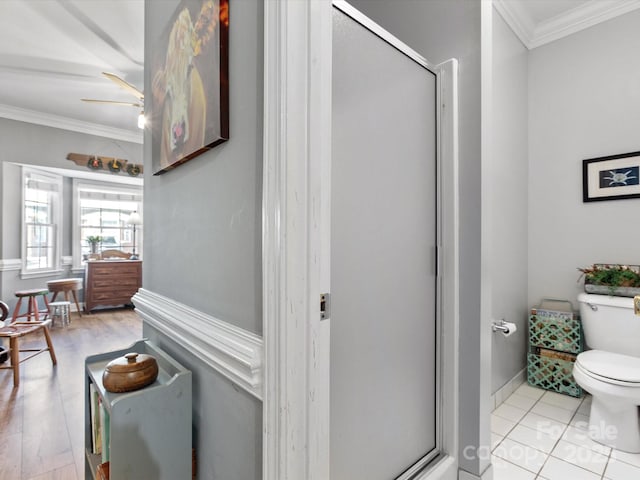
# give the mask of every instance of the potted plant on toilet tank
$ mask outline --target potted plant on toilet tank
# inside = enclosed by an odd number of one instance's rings
[[[616,296],[633,297],[640,294],[640,266],[636,265],[606,264],[593,264],[591,267],[577,269],[583,273],[584,281],[584,289],[588,293]]]

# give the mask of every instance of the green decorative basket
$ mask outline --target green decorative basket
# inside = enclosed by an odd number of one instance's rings
[[[575,355],[564,354],[565,358],[574,357],[570,360],[565,360],[542,355],[537,355],[532,353],[528,355],[527,377],[530,385],[568,395],[575,397],[581,397],[583,394],[583,390],[575,381],[572,374]]]
[[[581,323],[576,314],[568,312],[561,312],[547,311],[538,309],[536,313],[530,316],[529,321],[529,342],[531,346],[536,346],[566,352],[577,354],[583,351],[583,339]]]

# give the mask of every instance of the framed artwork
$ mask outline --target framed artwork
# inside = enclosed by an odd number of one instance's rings
[[[636,198],[640,198],[640,152],[628,153],[583,160],[583,202]]]
[[[170,17],[158,41],[149,46],[152,89],[150,104],[145,106],[151,122],[152,159],[153,175],[162,174],[229,139],[228,50],[229,0],[183,0]],[[148,1],[145,8],[153,10],[156,2]],[[146,18],[158,18],[153,13]]]

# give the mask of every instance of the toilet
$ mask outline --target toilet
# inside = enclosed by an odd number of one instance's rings
[[[578,298],[586,345],[590,349],[578,355],[574,364],[573,375],[576,382],[593,396],[589,420],[589,435],[595,441],[622,451],[633,453],[640,453],[640,428],[638,410],[640,403],[640,317],[634,315],[633,298],[581,293]]]

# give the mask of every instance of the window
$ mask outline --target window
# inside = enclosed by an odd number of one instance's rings
[[[142,189],[138,187],[89,182],[85,180],[74,180],[74,224],[73,263],[76,268],[80,268],[90,254],[95,253],[108,249],[116,249],[131,253],[134,251],[134,243],[133,226],[127,224],[127,219],[133,211],[141,212],[142,204]],[[142,233],[140,226],[136,226],[135,245],[135,251],[139,255],[141,251]],[[87,237],[101,237],[101,242],[94,247],[87,241]]]
[[[22,245],[22,277],[48,273],[54,273],[60,268],[60,236],[61,232],[60,223],[62,180],[60,176],[41,172],[23,166],[22,175],[23,186]]]

